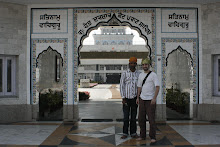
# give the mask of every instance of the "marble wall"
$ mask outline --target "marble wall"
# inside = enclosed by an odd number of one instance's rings
[[[201,103],[198,107],[198,119],[207,120],[220,120],[220,96],[215,96],[213,92],[213,85],[214,87],[213,80],[213,56],[215,55],[219,55],[220,53],[220,28],[219,30],[220,22],[220,3],[216,3],[212,4],[202,5],[201,9],[202,11],[202,50],[203,54],[202,55],[202,70],[201,70],[203,74],[202,79],[203,87],[202,91],[203,97]]]
[[[12,96],[0,96],[0,122],[12,122],[19,121],[32,120],[31,115],[32,112],[31,107],[27,102],[28,97],[27,96],[27,56],[26,52],[27,48],[27,6],[15,4],[0,2],[0,55],[4,56],[5,55],[12,55],[16,57],[16,94]],[[22,113],[15,113],[20,112]]]
[[[186,9],[182,8],[149,8],[144,8],[92,8],[84,9],[86,8],[58,9],[32,9],[32,16],[30,19],[32,26],[30,31],[32,43],[32,63],[31,68],[33,93],[30,96],[34,104],[38,105],[38,93],[36,90],[36,73],[35,60],[37,56],[49,46],[54,45],[53,49],[57,50],[64,58],[64,105],[68,105],[68,110],[70,106],[77,107],[78,100],[77,97],[77,90],[78,52],[82,46],[82,41],[88,36],[89,32],[103,25],[110,24],[126,25],[136,29],[145,40],[150,51],[150,55],[152,60],[152,70],[157,72],[159,79],[161,82],[161,92],[158,96],[157,102],[158,104],[158,120],[163,120],[166,118],[164,108],[166,101],[165,102],[166,86],[166,69],[165,60],[172,51],[180,47],[185,52],[192,58],[193,68],[194,72],[193,77],[193,93],[191,98],[193,103],[198,103],[198,92],[198,61],[197,59],[198,55],[197,36],[198,32],[197,13],[197,8]],[[57,43],[63,43],[61,37],[66,39],[66,47],[58,47]],[[69,118],[69,115],[63,115]]]
[[[15,108],[20,107],[16,110],[21,110],[21,105],[27,105],[32,104],[33,108],[27,106],[27,112],[25,120],[37,119],[38,107],[38,94],[36,90],[36,57],[50,46],[59,53],[63,57],[64,61],[63,71],[64,81],[63,85],[64,89],[64,120],[77,120],[78,115],[77,102],[77,79],[78,50],[82,41],[87,35],[93,28],[103,24],[116,22],[125,23],[133,27],[139,28],[141,35],[146,37],[147,43],[151,51],[153,62],[153,69],[158,75],[161,84],[161,88],[157,103],[162,105],[158,107],[158,117],[162,120],[166,119],[165,113],[166,63],[167,56],[174,50],[180,47],[190,55],[192,59],[193,69],[192,83],[191,87],[193,91],[191,97],[193,105],[193,118],[205,120],[214,120],[219,113],[220,96],[213,96],[213,74],[212,69],[213,61],[213,55],[220,54],[219,46],[220,38],[219,26],[220,24],[220,3],[192,7],[186,6],[185,8],[168,6],[171,8],[160,7],[132,8],[125,8],[121,9],[117,8],[75,8],[73,5],[72,8],[53,9],[49,6],[45,9],[44,5],[32,6],[25,6],[0,2],[0,54],[15,55],[17,58],[17,92],[16,97],[10,98],[0,97],[0,106],[15,105],[13,112],[16,111]],[[1,107],[0,115],[4,113],[4,116],[0,118],[5,118],[7,113],[6,111],[10,107]],[[110,22],[114,14],[116,18]],[[211,112],[213,115],[208,116]],[[58,4],[55,8],[59,8]],[[7,116],[13,117],[11,114]],[[203,111],[208,112],[203,114]]]

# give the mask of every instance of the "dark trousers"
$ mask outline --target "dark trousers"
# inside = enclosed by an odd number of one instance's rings
[[[130,135],[133,136],[131,135],[136,135],[137,126],[136,122],[137,110],[138,105],[136,103],[136,98],[131,99],[127,99],[126,97],[126,102],[127,103],[123,104],[123,110],[124,118],[123,123],[124,121],[123,129],[123,133],[124,135],[128,135],[129,121],[130,120]],[[129,118],[130,115],[130,119]]]
[[[151,105],[151,100],[144,100],[140,99],[139,102],[139,113],[138,120],[140,128],[140,137],[142,138],[146,138],[146,115],[148,115],[149,125],[150,123],[150,128],[149,135],[151,139],[156,139],[156,129],[155,116],[156,104]]]

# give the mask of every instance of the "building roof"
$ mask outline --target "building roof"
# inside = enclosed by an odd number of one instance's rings
[[[83,5],[85,4],[90,5],[90,4],[94,5],[101,4],[203,4],[220,2],[220,0],[119,0],[121,1],[117,0],[0,0],[0,1],[5,2],[21,4],[29,5],[30,4],[83,4]]]
[[[136,57],[140,59],[144,58],[148,56],[148,52],[82,52],[80,53],[81,59],[129,59],[131,57]]]

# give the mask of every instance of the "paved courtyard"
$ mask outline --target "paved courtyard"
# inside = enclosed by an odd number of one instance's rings
[[[123,117],[122,107],[121,98],[119,90],[119,84],[113,84],[115,85],[109,84],[100,84],[92,88],[79,88],[78,91],[86,91],[90,92],[90,96],[89,100],[79,102],[79,116],[81,120],[95,119],[110,120],[122,119]]]

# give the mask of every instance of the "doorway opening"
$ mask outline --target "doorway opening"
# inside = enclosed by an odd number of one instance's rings
[[[123,116],[122,109],[120,90],[119,91],[121,73],[128,69],[128,62],[129,58],[134,56],[138,58],[138,66],[135,68],[138,70],[142,70],[140,65],[141,59],[148,56],[149,48],[146,44],[146,42],[140,35],[136,30],[132,30],[129,26],[111,25],[103,25],[90,32],[89,37],[84,39],[82,48],[80,50],[80,64],[78,68],[79,86],[78,90],[79,92],[79,96],[83,93],[87,93],[89,97],[85,100],[79,97],[79,117],[81,118],[81,121],[105,121],[122,120]],[[86,80],[90,84],[85,84]]]
[[[39,55],[37,59],[36,78],[36,85],[39,96],[39,120],[42,121],[50,121],[63,120],[63,60],[60,53],[53,49],[49,46],[48,48],[41,53]]]
[[[190,119],[190,112],[193,111],[191,107],[192,105],[192,90],[193,74],[192,59],[190,54],[185,50],[184,50],[179,46],[177,49],[168,54],[167,60],[166,75],[166,110],[167,120],[185,120]]]

